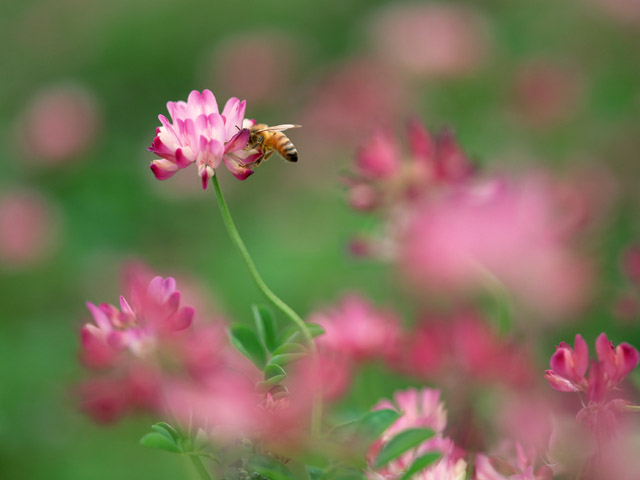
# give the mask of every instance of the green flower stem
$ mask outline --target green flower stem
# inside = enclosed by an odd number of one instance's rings
[[[231,216],[217,179],[217,175],[213,175],[212,181],[218,201],[225,226],[231,239],[244,261],[249,272],[257,287],[270,302],[296,325],[298,326],[311,352],[315,352],[315,345],[312,337],[302,318],[289,306],[272,292],[261,277],[247,249],[242,240]]]
[[[254,282],[258,288],[268,300],[290,320],[298,327],[309,349],[313,361],[317,363],[317,350],[312,336],[303,319],[288,305],[271,291],[261,277],[244,243],[241,238],[232,218],[218,182],[217,175],[213,175],[212,181],[224,223],[228,233],[233,243],[243,259],[248,270]],[[317,395],[314,401],[312,416],[312,427],[315,432],[320,430],[322,406],[321,395]]]
[[[640,413],[640,406],[636,405],[629,405],[625,407],[628,411],[634,412],[636,413]]]
[[[203,480],[212,480],[207,470],[203,464],[199,456],[197,455],[188,455],[191,461],[198,473],[200,478]]]

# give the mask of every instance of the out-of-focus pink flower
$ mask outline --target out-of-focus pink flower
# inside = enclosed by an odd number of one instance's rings
[[[550,361],[551,371],[547,371],[546,377],[552,387],[557,390],[566,392],[583,390],[588,385],[585,376],[589,363],[589,356],[587,343],[579,333],[575,336],[574,349],[566,343],[562,342],[556,347],[556,351],[552,356]]]
[[[614,19],[622,24],[628,24],[634,26],[640,24],[640,0],[591,0],[590,3],[609,15]]]
[[[402,353],[392,365],[404,372],[426,379],[445,378],[468,383],[468,379],[472,378],[481,383],[492,382],[520,387],[530,385],[534,376],[533,369],[525,349],[508,339],[502,339],[477,315],[467,312],[462,312],[440,319],[425,319],[410,333],[404,335],[402,348],[399,349]]]
[[[623,265],[623,269],[626,275],[636,286],[640,286],[640,245],[634,245],[627,248],[623,255],[622,261]]]
[[[390,355],[397,349],[400,335],[398,318],[395,314],[389,311],[376,310],[368,301],[356,294],[351,294],[343,298],[338,307],[330,311],[320,312],[311,315],[310,321],[322,325],[326,333],[318,339],[318,345],[357,361]]]
[[[636,295],[629,293],[624,293],[615,300],[613,307],[613,313],[617,319],[618,319],[622,322],[620,323],[633,321],[640,316],[640,301]]]
[[[562,222],[557,217],[557,206],[546,182],[538,177],[530,177],[521,180],[501,179],[463,184],[438,198],[417,206],[399,243],[399,263],[407,278],[418,287],[426,286],[440,290],[462,291],[485,287],[498,280],[521,301],[532,308],[545,313],[562,313],[573,310],[583,302],[589,277],[587,266],[575,256],[561,228]]]
[[[558,64],[548,60],[536,60],[521,66],[515,77],[514,84],[514,107],[517,114],[529,123],[539,127],[552,126],[570,117],[577,109],[581,100],[584,88],[582,80],[577,71],[571,69],[563,64]]]
[[[50,201],[44,198],[37,192],[18,188],[4,191],[0,196],[0,264],[3,268],[12,269],[20,268],[34,264],[46,257],[53,250],[59,235],[59,220],[58,213]]]
[[[83,364],[94,370],[94,376],[76,388],[82,408],[99,421],[113,421],[128,412],[140,409],[159,411],[166,409],[167,390],[184,384],[181,392],[203,392],[226,382],[248,382],[252,387],[258,379],[255,367],[230,346],[224,324],[220,319],[210,324],[200,322],[193,325],[194,311],[192,307],[181,306],[181,295],[173,278],[152,277],[144,268],[137,265],[127,269],[126,284],[130,300],[120,297],[120,308],[104,303],[99,305],[87,304],[95,323],[85,325],[81,330]]]
[[[475,473],[474,480],[551,480],[553,477],[553,471],[549,466],[543,465],[534,471],[535,449],[528,452],[518,443],[515,444],[516,452],[515,459],[511,460],[496,458],[492,459],[483,454],[477,454],[475,464]]]
[[[313,149],[326,154],[329,147],[342,150],[346,147],[351,148],[356,146],[353,139],[362,138],[362,133],[383,121],[388,122],[397,118],[405,102],[406,94],[402,85],[392,72],[371,61],[365,59],[351,62],[337,67],[318,83],[309,96],[310,101],[302,115],[302,125],[313,125],[313,130],[301,132],[303,143],[307,143],[305,150]],[[315,134],[322,131],[321,135]]]
[[[173,416],[185,424],[191,422],[203,427],[208,426],[214,430],[216,436],[226,439],[233,438],[242,438],[255,433],[261,426],[260,396],[256,393],[254,383],[247,378],[230,373],[213,376],[208,382],[168,382],[165,386],[165,396],[169,410]]]
[[[400,156],[398,149],[390,132],[384,129],[376,129],[369,139],[359,150],[356,157],[356,167],[359,174],[367,178],[387,178],[393,175],[399,167],[400,161]]]
[[[596,351],[598,360],[591,363],[588,377],[585,376],[588,368],[588,347],[580,335],[576,335],[574,350],[564,342],[558,346],[550,361],[551,369],[545,372],[545,376],[552,388],[565,392],[584,392],[588,402],[578,413],[577,418],[589,427],[598,440],[598,449],[603,442],[613,437],[618,429],[618,416],[629,402],[620,398],[609,399],[618,385],[640,362],[640,353],[625,341],[615,348],[603,332],[596,340]]]
[[[261,31],[252,29],[250,33],[242,33],[227,37],[222,43],[218,43],[215,49],[205,61],[203,67],[204,83],[218,85],[221,91],[228,92],[238,91],[242,92],[247,101],[253,104],[273,104],[277,102],[280,107],[286,99],[286,94],[291,92],[292,72],[296,65],[300,43],[299,38],[292,38],[282,31],[267,30]],[[259,79],[255,78],[258,72]]]
[[[80,409],[86,413],[97,423],[114,423],[129,411],[144,410],[160,410],[160,400],[159,383],[154,371],[142,368],[135,368],[124,372],[125,375],[97,377],[87,380],[76,388],[76,394],[79,399]]]
[[[161,336],[167,333],[187,329],[192,322],[194,311],[191,307],[180,307],[180,293],[176,288],[175,279],[155,277],[144,290],[136,288],[132,293],[133,308],[122,295],[120,299],[120,310],[109,304],[103,303],[97,306],[88,301],[87,305],[96,323],[85,325],[82,330],[82,337],[85,363],[90,366],[100,366],[111,363],[117,352],[126,349],[137,356],[144,357],[154,349]]]
[[[160,181],[169,178],[179,170],[195,163],[204,189],[219,166],[224,160],[225,165],[237,179],[243,180],[253,173],[249,165],[260,155],[252,151],[245,150],[249,140],[249,132],[245,127],[244,117],[246,102],[233,97],[229,99],[220,114],[215,96],[210,90],[205,90],[201,93],[194,90],[190,94],[186,103],[182,101],[166,103],[172,119],[172,123],[163,115],[159,115],[161,126],[156,129],[156,136],[148,150],[163,158],[151,162],[151,170]]]
[[[79,156],[87,150],[96,139],[100,125],[100,117],[94,95],[84,87],[69,85],[46,88],[39,92],[31,99],[20,118],[17,125],[18,135],[22,149],[30,161],[46,164],[60,164]]]
[[[381,469],[374,472],[369,472],[368,477],[373,480],[378,479],[394,479],[406,472],[416,458],[428,452],[436,451],[442,453],[443,457],[439,461],[425,469],[412,478],[417,478],[421,480],[461,480],[465,479],[466,465],[463,459],[457,457],[453,442],[442,435],[447,422],[446,412],[443,404],[440,400],[440,390],[425,388],[420,390],[412,389],[396,392],[393,397],[393,402],[385,399],[374,406],[372,410],[389,409],[397,410],[401,415],[381,436],[371,447],[368,456],[371,463],[387,442],[400,433],[408,429],[417,428],[431,428],[435,434],[433,438],[427,440],[413,450],[404,454],[391,462]]]
[[[598,361],[592,363],[589,377],[585,377],[589,364],[588,346],[580,334],[576,335],[574,350],[563,341],[556,347],[556,351],[552,356],[550,362],[551,369],[546,371],[545,376],[552,388],[565,392],[585,392],[590,401],[601,402],[605,399],[605,394],[613,389],[637,366],[640,360],[640,356],[637,350],[625,341],[616,347],[608,340],[606,334],[602,333],[596,341],[596,350]]]
[[[384,60],[394,68],[409,74],[431,77],[447,77],[467,74],[476,70],[485,63],[491,46],[486,20],[477,10],[461,5],[444,4],[395,4],[377,12],[370,22],[370,30],[374,48]]]
[[[457,142],[454,135],[450,130],[444,129],[435,136],[416,119],[411,119],[407,126],[408,153],[403,155],[390,131],[382,128],[374,129],[371,134],[362,144],[356,156],[356,168],[353,176],[344,179],[350,188],[350,203],[353,208],[360,210],[386,209],[391,210],[390,222],[401,223],[403,218],[422,200],[431,196],[442,188],[450,188],[468,180],[474,170],[470,161]],[[390,230],[398,230],[392,226]]]

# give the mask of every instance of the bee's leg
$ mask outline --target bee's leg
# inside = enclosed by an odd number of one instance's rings
[[[251,164],[251,168],[254,168],[260,165],[260,164],[265,157],[264,153],[254,161]]]
[[[275,150],[269,150],[268,152],[264,153],[263,154],[260,160],[263,161],[268,159],[273,155],[274,151]]]

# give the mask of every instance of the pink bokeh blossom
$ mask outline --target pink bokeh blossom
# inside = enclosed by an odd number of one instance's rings
[[[622,381],[640,363],[640,353],[625,341],[616,347],[603,332],[596,340],[596,348],[597,360],[593,360],[589,366],[589,353],[587,344],[580,334],[576,335],[573,349],[565,341],[559,344],[550,360],[551,369],[546,370],[545,377],[552,388],[564,392],[579,392],[587,398],[583,407],[578,413],[577,418],[590,429],[598,440],[598,447],[602,446],[603,441],[613,438],[619,429],[619,417],[630,403],[622,398],[618,386]]]
[[[530,61],[520,66],[515,76],[513,88],[513,107],[517,115],[526,122],[534,126],[543,127],[554,126],[568,119],[579,109],[584,93],[584,82],[577,70],[557,61],[544,59]]]
[[[207,390],[221,382],[249,382],[252,388],[257,378],[255,368],[229,345],[224,322],[219,318],[214,322],[195,321],[195,311],[191,306],[182,306],[181,295],[173,278],[151,277],[144,268],[135,267],[128,270],[125,285],[129,295],[120,297],[119,308],[106,303],[98,304],[86,303],[94,321],[85,325],[81,331],[82,348],[81,359],[84,365],[92,371],[92,376],[75,389],[81,408],[98,421],[105,422],[115,421],[128,412],[139,410],[162,412],[171,407],[168,403],[168,390],[174,391],[182,384],[195,391]],[[194,405],[188,408],[193,411],[198,405]]]
[[[46,88],[37,93],[28,103],[17,124],[18,137],[27,160],[34,163],[57,165],[67,162],[86,152],[95,141],[100,130],[100,115],[95,95],[84,87],[73,85],[60,85]]]
[[[403,336],[401,354],[391,364],[402,372],[425,379],[441,379],[468,384],[471,377],[478,383],[496,383],[519,388],[531,385],[534,375],[532,361],[526,349],[509,338],[502,338],[477,314],[463,311],[440,318],[425,317],[410,333]]]
[[[484,287],[489,287],[497,281],[530,308],[540,313],[564,313],[576,309],[584,302],[589,280],[589,270],[586,264],[576,256],[567,237],[560,210],[548,182],[538,175],[522,178],[500,178],[473,182],[447,192],[437,199],[417,206],[400,243],[399,262],[402,271],[415,286],[462,292]]]
[[[216,99],[210,90],[199,92],[194,90],[190,94],[186,103],[182,101],[167,103],[167,108],[171,116],[171,122],[163,115],[159,115],[161,126],[156,128],[156,136],[148,150],[163,158],[155,160],[151,163],[151,168],[157,179],[163,180],[171,177],[179,170],[187,167],[193,163],[197,165],[197,172],[205,189],[210,178],[215,174],[215,170],[223,162],[236,178],[243,180],[253,173],[250,165],[260,154],[245,149],[249,140],[249,132],[244,121],[246,102],[233,98],[229,99],[220,113]]]
[[[250,32],[243,32],[227,37],[221,42],[217,42],[215,48],[204,61],[202,66],[204,83],[216,85],[224,92],[242,91],[247,101],[253,105],[277,105],[281,108],[291,96],[292,75],[296,65],[301,44],[299,37],[293,38],[283,31],[268,29],[259,30],[252,28]],[[256,74],[260,76],[256,82]]]
[[[448,77],[468,74],[477,70],[486,62],[491,46],[487,21],[479,12],[469,6],[431,3],[427,4],[395,4],[376,12],[370,23],[369,28],[374,49],[385,62],[395,69],[408,74],[427,77]]]
[[[0,196],[0,266],[6,269],[21,269],[35,264],[44,259],[54,250],[60,235],[60,222],[59,213],[50,199],[46,199],[38,192],[20,188],[7,189]]]
[[[322,153],[333,152],[338,147],[355,148],[353,139],[361,138],[362,132],[385,120],[397,118],[406,100],[406,92],[396,75],[388,69],[383,68],[377,63],[367,59],[357,59],[335,67],[332,71],[327,72],[324,76],[314,87],[308,97],[309,101],[302,113],[302,125],[314,125],[313,129],[302,133],[302,142],[307,144],[308,149]],[[323,132],[316,136],[315,132]]]
[[[359,295],[351,294],[344,297],[337,307],[331,310],[314,313],[310,317],[311,322],[320,324],[325,330],[325,334],[318,339],[319,347],[328,349],[346,357],[356,362],[373,358],[383,358],[392,354],[396,351],[400,337],[400,322],[398,318],[393,312],[377,309],[368,301]]]
[[[553,476],[553,471],[548,465],[542,465],[534,471],[534,465],[536,458],[536,451],[533,449],[527,450],[518,443],[515,446],[516,453],[513,459],[495,458],[491,458],[483,454],[477,454],[475,464],[475,473],[474,480],[552,480]]]

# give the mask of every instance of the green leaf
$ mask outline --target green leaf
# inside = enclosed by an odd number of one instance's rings
[[[172,426],[165,422],[158,422],[150,427],[151,429],[158,433],[162,434],[173,440],[177,443],[181,438],[181,436]]]
[[[312,466],[307,466],[308,474],[311,480],[320,480],[324,474],[324,470],[318,467]]]
[[[282,382],[287,376],[285,371],[277,364],[268,364],[264,370],[264,376],[265,380],[257,383],[256,387],[258,391],[262,393],[266,392],[276,385]]]
[[[263,455],[255,455],[250,457],[246,467],[250,471],[256,472],[270,480],[294,480],[294,478],[290,471],[281,463],[271,457]]]
[[[252,361],[256,366],[262,370],[264,368],[266,361],[266,353],[264,348],[255,332],[246,326],[237,324],[229,327],[229,333],[232,344],[244,355]]]
[[[275,320],[271,311],[268,307],[261,305],[253,305],[252,310],[254,317],[257,330],[260,337],[263,343],[270,352],[273,352],[278,346]]]
[[[367,446],[381,436],[383,432],[397,420],[400,416],[397,411],[390,409],[384,409],[369,412],[358,419],[337,426],[331,431],[330,435],[340,441],[354,439],[358,439],[366,443]]]
[[[158,449],[167,451],[175,453],[181,453],[181,450],[176,443],[176,442],[166,436],[165,434],[157,432],[145,434],[140,440],[140,444],[146,447]]]
[[[292,460],[287,463],[287,467],[293,476],[297,480],[311,480],[309,472],[306,465],[299,461]]]
[[[394,437],[383,447],[378,456],[374,465],[374,468],[378,469],[408,451],[420,445],[420,444],[434,436],[434,431],[427,428],[416,428],[403,431]]]
[[[442,457],[442,452],[430,452],[417,458],[416,458],[410,467],[403,476],[400,480],[409,480],[411,476],[420,471],[426,468],[437,461]]]
[[[366,480],[366,477],[362,471],[358,469],[352,468],[343,468],[338,469],[329,471],[322,477],[322,480]]]
[[[293,343],[289,342],[279,346],[276,350],[273,351],[273,355],[287,354],[292,353],[305,353],[307,352],[306,348],[302,345],[298,343]]]
[[[276,355],[269,360],[269,365],[277,365],[284,366],[294,361],[304,357],[307,353],[288,353]]]
[[[292,325],[284,330],[281,335],[281,344],[293,342],[299,342],[304,340],[298,326]],[[313,339],[325,333],[324,328],[320,325],[315,323],[305,322],[305,324],[311,335]]]

